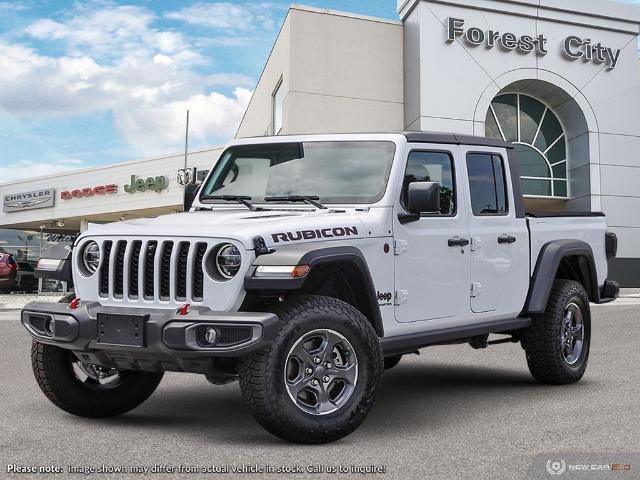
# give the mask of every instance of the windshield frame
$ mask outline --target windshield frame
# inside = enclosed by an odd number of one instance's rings
[[[391,144],[393,148],[386,171],[381,179],[382,183],[380,190],[375,197],[369,197],[356,200],[352,197],[320,197],[320,202],[324,205],[371,205],[380,202],[388,192],[389,183],[400,147],[395,140],[386,135],[378,137],[358,138],[332,138],[328,136],[324,138],[299,138],[283,136],[277,139],[281,141],[261,141],[257,138],[252,142],[233,143],[223,150],[218,159],[200,187],[197,199],[200,206],[224,206],[230,203],[221,199],[214,199],[209,197],[217,196],[215,192],[205,196],[205,188],[214,178],[225,159],[228,152],[233,148],[247,146],[264,147],[274,147],[279,145],[306,144],[369,143]],[[291,205],[293,203],[285,200],[274,202],[264,201],[264,196],[268,197],[273,195],[266,195],[252,198],[251,203],[255,205],[266,205],[270,207],[275,207],[279,204]],[[296,195],[314,196],[319,192],[304,192]],[[308,208],[313,206],[298,203],[295,208]]]

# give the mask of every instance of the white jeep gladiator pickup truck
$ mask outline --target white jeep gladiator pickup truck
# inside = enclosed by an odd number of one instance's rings
[[[353,432],[366,418],[380,389],[383,370],[394,367],[403,355],[431,345],[469,343],[474,349],[497,343],[520,342],[533,378],[544,384],[576,383],[586,371],[590,342],[590,304],[612,301],[618,294],[618,284],[607,279],[607,257],[616,256],[617,237],[606,232],[605,217],[601,213],[525,215],[515,154],[511,143],[452,134],[409,132],[404,133],[285,136],[232,140],[196,193],[186,199],[186,213],[94,226],[79,236],[71,247],[55,249],[38,263],[38,276],[74,281],[76,297],[65,303],[29,303],[22,312],[22,323],[33,337],[32,364],[37,382],[48,399],[66,412],[90,418],[120,415],[140,405],[156,389],[165,371],[199,372],[215,385],[238,379],[244,401],[259,423],[274,435],[296,443],[332,442]]]

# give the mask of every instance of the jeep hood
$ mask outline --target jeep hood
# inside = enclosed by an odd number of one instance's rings
[[[365,237],[365,227],[363,219],[367,211],[345,210],[314,210],[310,209],[253,211],[233,208],[181,213],[160,216],[155,218],[132,219],[103,225],[94,224],[81,236],[109,236],[180,237],[201,237],[240,240],[247,249],[253,249],[253,237],[262,236],[268,246],[282,245],[297,242]]]

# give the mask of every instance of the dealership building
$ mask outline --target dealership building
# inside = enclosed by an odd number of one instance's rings
[[[453,132],[501,138],[515,143],[527,206],[530,211],[603,211],[619,240],[618,258],[610,262],[610,276],[625,286],[640,286],[640,63],[638,59],[640,8],[610,0],[400,0],[397,5],[399,20],[395,21],[292,5],[283,24],[237,132],[237,137],[285,134],[413,130]],[[185,164],[182,154],[19,181],[0,185],[3,202],[0,225],[7,232],[31,232],[35,246],[27,251],[0,236],[0,250],[21,249],[27,258],[37,257],[40,239],[81,231],[89,223],[157,215],[182,210],[182,189],[176,182],[177,170]],[[214,148],[188,154],[188,166],[209,170],[222,150]]]

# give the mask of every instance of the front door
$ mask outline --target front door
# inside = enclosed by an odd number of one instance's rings
[[[462,184],[459,174],[463,170],[458,158],[459,147],[450,145],[435,146],[409,145],[403,188],[394,208],[395,266],[396,303],[395,312],[396,320],[400,322],[411,322],[456,317],[469,311],[469,247],[465,243],[469,237],[467,221],[467,209],[463,189],[457,187]],[[408,184],[417,181],[437,181],[441,184],[440,212],[436,214],[422,214],[419,220],[403,224],[398,218],[398,213],[406,213],[406,196]]]
[[[520,311],[527,292],[529,280],[529,256],[528,233],[525,218],[517,218],[513,193],[511,186],[508,160],[500,154],[481,147],[461,147],[465,164],[469,197],[470,214],[469,212],[471,275],[471,309],[473,313],[489,313],[493,317],[516,316]]]

